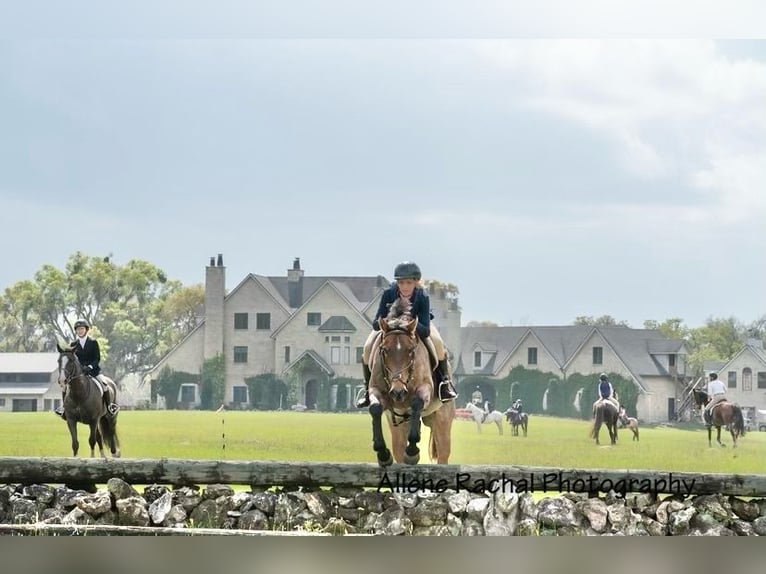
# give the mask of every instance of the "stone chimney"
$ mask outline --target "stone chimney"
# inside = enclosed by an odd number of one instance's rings
[[[204,355],[204,359],[209,359],[223,353],[224,341],[224,308],[225,286],[225,269],[222,254],[218,254],[217,259],[211,256],[210,263],[206,268],[205,287],[205,300]]]
[[[287,280],[288,278],[288,303],[291,308],[299,308],[303,303],[303,282],[304,272],[300,266],[300,258],[296,257],[294,260],[292,269],[288,269]]]

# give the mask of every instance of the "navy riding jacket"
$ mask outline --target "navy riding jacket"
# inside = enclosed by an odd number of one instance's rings
[[[613,393],[612,386],[609,381],[602,381],[599,385],[599,394],[601,398],[609,398]]]
[[[422,340],[430,336],[430,300],[428,295],[422,287],[416,287],[410,299],[412,316],[417,318],[417,324],[416,331]],[[400,296],[397,283],[393,282],[389,287],[385,289],[382,295],[379,307],[373,322],[373,326],[374,330],[380,330],[379,319],[387,317],[390,307]]]

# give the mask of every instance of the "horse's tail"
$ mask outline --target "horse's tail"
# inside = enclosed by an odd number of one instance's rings
[[[597,432],[600,427],[603,423],[603,406],[599,405],[596,409],[593,425],[591,430],[590,437],[595,439],[597,436]]]
[[[106,414],[100,418],[100,429],[102,437],[112,454],[119,457],[120,453],[119,439],[116,426],[118,413],[113,415]]]
[[[737,405],[733,405],[733,415],[732,428],[737,432],[739,436],[744,436],[745,432],[744,417],[741,408]]]

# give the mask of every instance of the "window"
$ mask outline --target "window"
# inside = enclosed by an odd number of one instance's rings
[[[234,313],[234,330],[244,330],[248,329],[248,313]]]
[[[270,330],[270,313],[256,313],[256,329],[263,330]]]
[[[737,384],[737,372],[735,371],[729,371],[728,374],[728,388],[736,388]]]
[[[603,347],[593,347],[592,351],[593,365],[599,365],[603,364]]]
[[[344,336],[344,343],[350,343],[350,337],[348,336]]]
[[[752,370],[747,367],[743,369],[742,378],[742,391],[752,391]]]
[[[345,346],[343,350],[343,363],[346,364],[350,364],[351,348],[347,346]]]
[[[321,313],[315,312],[308,312],[307,315],[307,326],[321,326]]]
[[[247,386],[233,386],[233,403],[247,403]]]
[[[356,347],[356,363],[359,364],[363,363],[363,355],[364,347]]]
[[[4,398],[0,398],[0,407],[5,407],[6,405],[6,399]]]
[[[758,372],[757,375],[757,388],[760,389],[766,389],[766,372]]]
[[[537,363],[537,348],[535,347],[529,347],[528,350],[528,364],[532,365],[536,365]]]
[[[332,347],[331,348],[331,364],[340,364],[340,358],[341,360],[340,352],[341,350],[339,346],[334,346]]]
[[[233,351],[233,363],[248,363],[248,346],[234,346]]]
[[[331,336],[331,342],[335,342],[339,343],[341,340],[340,336]]]
[[[474,367],[481,367],[482,361],[482,352],[480,351],[475,351],[474,354]]]
[[[670,368],[672,368],[676,367],[676,355],[674,354],[670,354],[668,357],[668,363]]]
[[[284,349],[284,362],[286,363],[290,363],[291,357],[291,347],[289,346],[285,346]]]

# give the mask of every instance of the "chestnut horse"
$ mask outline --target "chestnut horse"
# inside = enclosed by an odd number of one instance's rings
[[[416,336],[417,319],[410,315],[410,301],[401,298],[392,305],[387,317],[380,320],[381,333],[372,347],[371,376],[369,390],[370,404],[369,411],[372,417],[373,448],[380,466],[389,466],[394,460],[398,463],[417,464],[420,457],[421,422],[431,429],[429,445],[430,458],[440,464],[448,464],[451,448],[451,429],[455,411],[454,401],[443,403],[435,396],[432,365],[426,345]],[[386,444],[382,429],[382,417],[384,411],[387,417],[391,434],[393,457]]]
[[[739,406],[734,403],[724,400],[716,405],[713,409],[712,414],[711,425],[707,425],[709,446],[712,446],[712,426],[715,426],[717,430],[717,441],[720,446],[726,446],[721,441],[721,427],[728,425],[733,441],[733,448],[737,447],[737,440],[739,436],[744,436],[745,431],[743,414]],[[693,389],[695,404],[699,409],[701,413],[705,406],[709,401],[708,395],[705,391]]]

